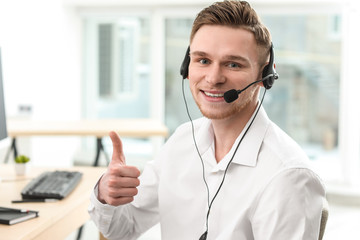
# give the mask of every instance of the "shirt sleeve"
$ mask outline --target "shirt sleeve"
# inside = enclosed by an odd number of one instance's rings
[[[319,178],[314,172],[309,169],[303,168],[292,168],[283,170],[274,176],[261,193],[256,201],[252,217],[252,228],[255,239],[268,240],[286,239],[289,240],[317,240],[319,235],[320,224],[322,207],[325,196],[325,190]]]
[[[88,212],[92,220],[95,224],[99,230],[104,236],[108,237],[108,236],[110,229],[111,222],[114,214],[117,207],[106,204],[101,203],[98,199],[97,196],[98,189],[98,185],[96,185],[90,196],[90,204],[88,208]]]
[[[158,178],[156,177],[156,173],[152,164],[148,164],[148,165],[140,177],[140,185],[138,188],[138,193],[132,203],[118,206],[117,207],[102,203],[97,199],[98,185],[97,183],[90,197],[90,204],[88,208],[88,211],[92,220],[103,235],[108,239],[114,239],[131,240],[136,239],[143,233],[158,222],[159,222],[157,190],[158,182]]]

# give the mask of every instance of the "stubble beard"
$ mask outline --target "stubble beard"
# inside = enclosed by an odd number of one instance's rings
[[[246,106],[250,104],[253,98],[256,91],[254,90],[248,95],[244,96],[244,98],[236,99],[233,103],[229,103],[229,105],[233,105],[227,110],[211,111],[211,104],[210,107],[207,107],[207,110],[203,108],[199,102],[200,101],[195,101],[199,109],[203,116],[209,119],[218,120],[226,119],[237,114],[243,110]],[[220,107],[213,103],[214,109],[218,108]]]

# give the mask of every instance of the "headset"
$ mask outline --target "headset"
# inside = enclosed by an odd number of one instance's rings
[[[275,80],[278,79],[279,75],[277,73],[275,69],[274,58],[274,52],[273,43],[271,43],[270,52],[270,57],[269,62],[264,68],[262,74],[262,79],[251,83],[251,85],[256,83],[262,81],[264,86],[266,89],[270,89],[273,85]],[[180,74],[185,80],[188,76],[188,70],[190,62],[190,46],[188,46],[186,53],[180,68]],[[246,89],[241,90],[242,91]]]

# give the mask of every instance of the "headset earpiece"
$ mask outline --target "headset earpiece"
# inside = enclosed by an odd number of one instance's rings
[[[186,53],[184,57],[184,59],[181,65],[180,72],[180,73],[184,80],[185,79],[188,77],[188,70],[190,62],[190,45],[187,49]]]
[[[278,79],[278,74],[276,73],[274,61],[274,52],[273,45],[271,42],[270,53],[270,57],[268,65],[265,66],[262,73],[263,83],[263,84],[266,89],[270,89],[272,86],[275,80]]]

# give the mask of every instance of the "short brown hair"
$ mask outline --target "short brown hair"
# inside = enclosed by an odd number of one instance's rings
[[[260,48],[258,52],[259,54],[259,66],[263,65],[267,61],[267,57],[269,54],[269,50],[271,46],[271,36],[269,30],[262,23],[255,10],[251,7],[249,3],[245,1],[230,0],[226,0],[222,2],[216,2],[208,7],[204,8],[197,16],[193,24],[193,25],[190,37],[190,41],[191,43],[197,31],[204,25],[218,25],[227,26],[235,28],[241,28],[249,31],[253,33],[257,44]]]

